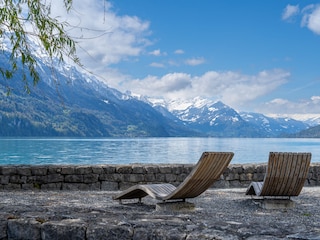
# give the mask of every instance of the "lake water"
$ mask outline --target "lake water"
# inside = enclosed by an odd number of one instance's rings
[[[235,153],[232,163],[258,163],[267,162],[270,151],[312,152],[312,162],[320,162],[320,139],[297,139],[271,138],[144,138],[124,139],[120,138],[94,139],[38,138],[0,138],[0,164],[33,164],[37,165],[42,164],[116,164],[139,163],[196,163],[203,151],[231,151]]]

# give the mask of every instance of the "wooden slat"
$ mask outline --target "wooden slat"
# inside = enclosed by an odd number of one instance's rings
[[[299,179],[298,178],[299,173],[302,163],[302,159],[303,155],[294,154],[293,156],[292,154],[292,166],[289,177],[286,187],[282,193],[283,195],[292,196],[295,189],[294,188],[298,183]]]
[[[300,171],[299,177],[301,182],[296,186],[295,187],[296,191],[295,194],[296,196],[299,195],[305,183],[309,173],[309,169],[311,161],[311,153],[306,153],[304,156],[304,163],[301,168]]]
[[[299,162],[300,163],[299,170],[298,167],[294,174],[294,179],[295,177],[296,181],[293,181],[290,186],[290,192],[291,196],[295,196],[299,195],[303,187],[308,174],[309,167],[311,158],[311,155],[306,153],[304,153]]]
[[[279,184],[279,190],[272,195],[276,195],[285,194],[286,189],[288,189],[287,183],[289,182],[291,171],[291,169],[294,169],[295,167],[294,165],[296,160],[295,159],[297,155],[298,154],[293,154],[287,153],[289,154],[283,153],[280,154],[287,155],[286,164],[286,168],[285,166],[284,171],[282,175],[282,180]]]
[[[218,180],[227,167],[233,156],[233,153],[226,153],[221,152],[217,153],[206,153],[201,160],[202,161],[190,174],[185,180],[177,189],[176,191],[166,198],[168,199],[177,199],[195,197],[199,195],[207,189],[217,180]]]
[[[261,192],[258,192],[256,184],[252,183],[249,187],[246,193],[247,195],[270,196],[298,196],[302,189],[307,176],[311,160],[311,153],[304,153],[282,152],[274,153],[276,152],[270,152],[267,170],[263,183],[259,183],[263,185],[262,186]]]
[[[170,184],[158,184],[140,185],[136,185],[128,189],[123,191],[119,194],[113,197],[114,200],[126,199],[139,198],[149,195],[154,198],[161,200],[182,199],[195,197],[199,195],[209,188],[216,180],[218,180],[227,167],[234,155],[232,152],[204,152],[198,162],[194,168],[184,181],[176,188]]]

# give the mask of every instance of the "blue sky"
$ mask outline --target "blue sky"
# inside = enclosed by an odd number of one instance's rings
[[[97,75],[110,86],[123,92],[127,90],[151,97],[170,99],[187,99],[199,96],[215,100],[220,100],[239,111],[253,111],[269,115],[276,114],[296,116],[310,116],[314,114],[320,115],[320,1],[260,1],[252,0],[244,1],[232,0],[222,1],[204,0],[200,1],[190,0],[154,0],[124,1],[74,0],[74,12],[65,16],[58,3],[52,3],[53,14],[64,17],[71,25],[69,32],[79,43],[78,53],[85,67]]]

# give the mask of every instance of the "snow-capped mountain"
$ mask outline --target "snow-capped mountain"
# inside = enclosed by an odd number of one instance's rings
[[[173,116],[184,122],[187,126],[212,136],[237,137],[277,137],[286,134],[296,133],[309,127],[306,123],[289,118],[271,118],[258,113],[239,113],[232,108],[219,101],[216,102],[198,97],[188,101],[184,100],[172,101],[166,102],[162,100],[154,99],[149,99],[153,107],[157,107],[161,109],[161,113],[165,112],[165,116]]]
[[[300,120],[311,126],[315,126],[320,125],[320,116],[318,115],[314,116],[309,116],[309,117],[305,119],[302,119]]]
[[[309,126],[308,124],[301,121],[295,120],[291,118],[283,118],[279,117],[275,118],[268,117],[262,114],[256,113],[251,113],[241,112],[240,115],[244,120],[250,123],[255,125],[267,133],[271,136],[279,136],[283,134],[290,134],[299,132],[308,128]]]
[[[152,99],[127,92],[123,93],[106,85],[91,75],[77,70],[74,66],[60,64],[56,67],[53,62],[49,63],[38,58],[38,69],[41,79],[37,86],[31,89],[31,94],[24,93],[24,83],[18,73],[9,80],[0,77],[0,102],[0,136],[71,136],[94,137],[145,137],[152,136],[157,137],[186,136],[240,137],[275,137],[285,134],[295,133],[308,127],[304,122],[288,119],[272,118],[254,113],[239,113],[232,108],[219,101],[213,101],[199,97],[191,100],[177,100],[167,102],[161,99]],[[0,65],[5,68],[9,54],[3,53],[0,57]],[[5,97],[8,88],[12,89],[9,96]],[[32,79],[27,80],[32,88]]]
[[[115,89],[110,88],[92,76],[79,72],[76,68],[68,66],[64,66],[58,70],[53,66],[47,65],[39,60],[38,62],[39,66],[38,70],[41,79],[36,87],[32,88],[32,79],[27,80],[31,89],[31,94],[27,94],[24,90],[24,83],[18,73],[9,80],[0,78],[0,130],[0,136],[66,136],[89,137],[146,137],[151,136],[158,137],[181,136],[195,136],[199,134],[189,129],[182,124],[178,123],[165,117],[148,104],[119,91]],[[8,63],[6,60],[7,55],[3,54],[0,57],[0,63],[4,68]],[[8,88],[12,89],[9,96],[5,97]]]

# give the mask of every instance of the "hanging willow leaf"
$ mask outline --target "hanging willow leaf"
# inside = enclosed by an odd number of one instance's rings
[[[24,81],[26,91],[30,93],[27,76],[31,76],[34,85],[37,84],[40,78],[37,69],[37,63],[33,48],[30,44],[30,37],[35,38],[40,44],[51,59],[58,58],[60,62],[64,62],[65,58],[69,58],[76,64],[81,65],[76,53],[76,43],[68,34],[64,29],[69,25],[65,22],[59,22],[57,19],[50,16],[51,4],[40,0],[0,0],[0,38],[8,41],[11,47],[10,60],[10,67],[7,69],[0,65],[0,77],[10,80],[18,70],[22,70],[22,81]],[[72,0],[63,0],[65,8],[69,12],[72,6]],[[33,32],[27,31],[26,26],[32,26]],[[18,69],[20,61],[22,65],[22,69]],[[0,42],[0,51],[4,51],[2,47]]]

